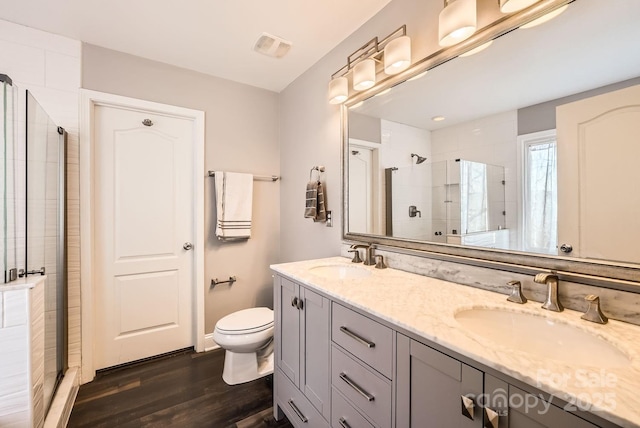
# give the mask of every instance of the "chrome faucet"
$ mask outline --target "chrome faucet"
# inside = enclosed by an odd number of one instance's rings
[[[365,254],[364,261],[363,265],[374,265],[377,263],[376,262],[374,254],[374,249],[377,247],[373,244],[354,244],[350,246],[350,249],[355,250],[359,249],[360,248],[364,248],[366,252]]]
[[[562,312],[564,309],[558,298],[558,285],[559,279],[557,275],[553,273],[538,273],[534,278],[534,282],[547,285],[547,296],[545,301],[542,306],[543,309],[545,309],[557,312]]]

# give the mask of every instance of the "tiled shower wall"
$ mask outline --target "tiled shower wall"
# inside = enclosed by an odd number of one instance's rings
[[[31,92],[57,125],[63,127],[68,133],[67,160],[67,257],[68,283],[68,340],[69,344],[68,361],[69,367],[80,367],[80,249],[79,216],[79,160],[78,119],[78,92],[80,85],[81,57],[81,43],[75,40],[0,20],[0,73],[9,75],[21,90],[27,89]]]
[[[506,227],[510,230],[511,248],[517,248],[518,211],[517,206],[518,195],[517,168],[517,111],[511,111],[493,115],[434,131],[431,135],[431,146],[433,162],[458,159],[459,158],[471,161],[503,166],[505,174],[505,195]]]
[[[393,235],[397,237],[413,237],[419,239],[424,239],[431,236],[431,225],[429,221],[423,221],[423,217],[409,217],[408,210],[410,205],[415,205],[425,218],[430,218],[431,206],[431,200],[430,167],[425,163],[416,165],[410,153],[416,153],[429,159],[425,162],[431,162],[430,132],[425,130],[403,124],[385,120],[381,120],[381,131],[380,168],[383,173],[385,168],[399,168],[393,173],[393,210],[394,216],[392,220],[393,228]],[[380,200],[384,200],[383,194]]]

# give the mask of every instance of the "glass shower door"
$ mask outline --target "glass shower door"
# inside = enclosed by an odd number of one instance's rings
[[[65,160],[64,130],[57,127],[45,111],[31,94],[27,92],[26,106],[27,114],[27,198],[26,211],[27,225],[26,270],[28,275],[46,274],[45,289],[45,303],[44,398],[45,407],[49,406],[58,383],[62,377],[66,362],[66,311],[65,242],[64,190]]]

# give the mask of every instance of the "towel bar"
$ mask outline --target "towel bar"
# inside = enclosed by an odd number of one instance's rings
[[[273,181],[273,182],[277,181],[282,177],[273,175],[271,176],[262,176],[254,175],[253,178],[254,180],[265,181]],[[210,177],[214,177],[216,171],[210,170],[208,172],[208,176]]]

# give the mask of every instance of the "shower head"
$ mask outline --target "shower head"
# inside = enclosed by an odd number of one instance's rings
[[[420,164],[427,160],[427,158],[414,153],[411,154],[412,159],[414,157],[418,158],[416,160],[416,164]]]

